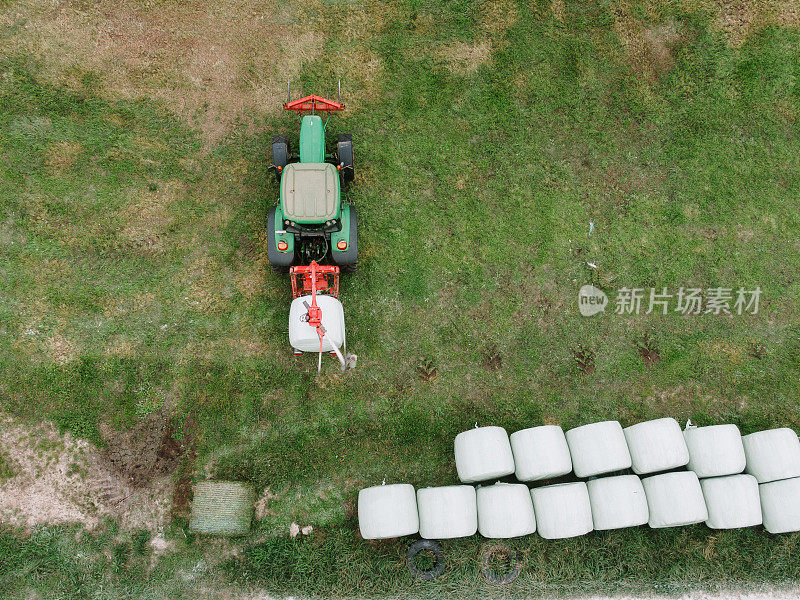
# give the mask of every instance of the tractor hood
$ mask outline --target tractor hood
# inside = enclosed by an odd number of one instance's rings
[[[318,224],[339,217],[340,201],[340,191],[339,174],[334,165],[327,163],[290,163],[284,169],[281,180],[281,208],[285,219],[304,224]]]

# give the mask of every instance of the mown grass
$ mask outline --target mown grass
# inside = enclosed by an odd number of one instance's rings
[[[516,429],[547,422],[573,426],[610,417],[626,424],[666,415],[703,424],[733,421],[746,433],[773,426],[800,426],[798,296],[800,168],[798,30],[768,26],[732,48],[707,14],[682,3],[627,5],[567,2],[560,18],[544,3],[513,4],[498,28],[490,2],[407,3],[383,16],[381,26],[354,36],[339,5],[319,8],[346,20],[323,35],[331,53],[355,43],[381,64],[370,95],[362,88],[357,110],[331,118],[332,132],[354,132],[359,173],[349,192],[359,214],[360,271],[342,280],[350,348],[359,354],[358,369],[341,377],[330,363],[319,378],[310,359],[293,360],[286,341],[288,281],[269,272],[261,249],[265,213],[278,191],[266,169],[272,133],[297,134],[292,116],[252,116],[221,143],[208,146],[184,123],[152,101],[100,99],[91,76],[77,87],[49,82],[25,57],[4,61],[0,81],[0,328],[0,397],[7,412],[31,419],[48,418],[101,445],[99,423],[125,428],[162,400],[198,423],[198,469],[268,487],[277,496],[241,558],[228,564],[227,576],[249,585],[266,585],[277,593],[434,595],[495,594],[476,575],[477,538],[447,544],[453,569],[436,585],[412,584],[403,570],[400,544],[371,546],[357,539],[351,510],[357,489],[387,479],[421,486],[456,482],[451,439],[476,422]],[[759,531],[715,533],[700,527],[676,531],[633,530],[556,543],[533,538],[514,542],[525,553],[525,574],[505,595],[609,591],[617,589],[680,590],[698,586],[776,582],[797,577],[796,536],[771,537]],[[585,320],[577,311],[577,289],[591,280],[613,294],[618,287],[762,287],[762,312],[743,316],[605,315]],[[678,33],[669,68],[633,60],[616,25],[625,5],[644,28],[670,24]],[[327,90],[340,65],[324,55],[302,65],[303,90]],[[29,560],[51,574],[28,584],[46,591],[73,560],[69,552],[41,557]],[[123,575],[85,568],[72,597],[87,597],[100,582],[123,586]],[[454,65],[449,47],[491,47],[487,61]],[[300,542],[283,538],[291,521],[314,524],[319,533]],[[594,352],[595,371],[582,375],[572,356],[579,346]],[[15,563],[3,573],[12,589],[24,590],[25,565]],[[647,368],[637,349],[647,334],[658,351],[659,361]],[[155,571],[159,586],[168,585],[178,567],[168,561]],[[420,378],[417,367],[434,365],[436,377]],[[4,543],[25,548],[33,542],[11,536]],[[43,538],[57,545],[65,534],[57,530]],[[485,366],[490,352],[499,355],[499,368]]]

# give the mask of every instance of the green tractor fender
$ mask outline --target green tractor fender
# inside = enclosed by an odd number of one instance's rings
[[[267,232],[267,249],[269,261],[276,272],[288,272],[288,270],[294,260],[295,252],[295,238],[293,234],[286,232],[283,228],[284,217],[279,204],[271,208],[268,213]]]
[[[344,271],[355,271],[358,255],[357,232],[357,220],[355,207],[350,205],[344,204],[341,210],[341,231],[331,233],[331,255],[333,262],[339,266]]]

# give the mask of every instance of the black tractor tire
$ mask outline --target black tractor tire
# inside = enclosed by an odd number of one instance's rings
[[[280,274],[287,274],[294,259],[294,252],[289,253],[281,252],[277,249],[275,238],[275,217],[276,207],[272,207],[269,211],[267,225],[267,245],[268,259],[274,272]]]
[[[522,565],[518,554],[516,551],[504,544],[488,543],[490,544],[484,544],[481,550],[481,573],[488,582],[498,585],[506,585],[511,583],[517,579],[521,571]],[[491,562],[499,558],[505,563],[505,567],[500,570],[493,566]]]
[[[341,169],[340,173],[343,181],[346,182],[352,181],[354,177],[354,158],[352,134],[339,134],[337,137],[337,155],[338,165]]]
[[[350,206],[349,235],[348,249],[342,253],[331,249],[331,255],[335,264],[339,266],[341,273],[351,273],[356,272],[358,256],[357,227],[357,221],[356,210],[354,206]]]
[[[290,153],[288,138],[283,135],[276,135],[273,137],[272,148],[272,165],[274,168],[276,179],[280,182],[282,171],[285,168],[289,161],[289,151]]]
[[[442,575],[446,569],[446,559],[441,545],[437,542],[432,540],[422,539],[413,543],[408,547],[406,555],[406,561],[408,569],[415,578],[425,581],[433,581]],[[435,561],[433,566],[428,569],[422,569],[417,565],[416,556],[422,552],[428,552],[433,554]]]

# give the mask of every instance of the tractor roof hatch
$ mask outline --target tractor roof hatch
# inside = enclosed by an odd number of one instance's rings
[[[281,201],[284,218],[301,223],[321,223],[339,216],[340,201],[339,174],[335,166],[328,163],[290,163],[284,168],[281,180]]]

